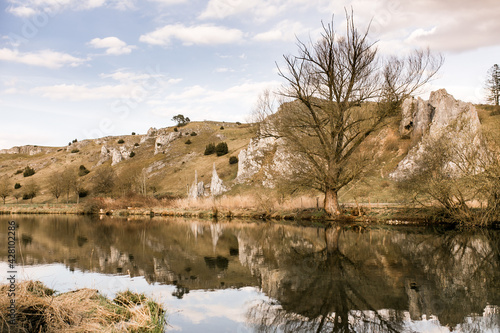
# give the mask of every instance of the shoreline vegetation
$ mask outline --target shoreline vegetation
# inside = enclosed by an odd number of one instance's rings
[[[142,198],[138,197],[117,199],[105,198],[93,198],[79,204],[71,203],[8,204],[0,206],[0,215],[31,214],[91,215],[100,216],[127,217],[177,217],[221,220],[242,219],[277,221],[294,221],[302,223],[320,225],[335,222],[372,224],[405,225],[430,225],[439,224],[462,225],[477,227],[482,225],[456,220],[446,214],[444,210],[437,206],[412,206],[401,203],[378,203],[366,202],[344,203],[343,208],[344,213],[338,217],[329,216],[322,207],[322,201],[317,197],[300,197],[284,202],[276,202],[267,198],[251,198],[243,196],[217,198],[204,198],[196,200],[182,199],[177,199],[166,202],[149,198]],[[484,226],[494,228],[500,226],[499,221]]]
[[[10,317],[6,316],[10,302],[8,294],[9,285],[0,285],[0,332],[126,332],[164,332],[165,323],[165,310],[159,304],[143,295],[127,291],[117,293],[114,299],[110,300],[94,289],[81,289],[58,294],[38,281],[27,280],[16,284],[16,326],[9,326]]]

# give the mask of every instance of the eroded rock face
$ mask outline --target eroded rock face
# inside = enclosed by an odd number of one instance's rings
[[[25,146],[19,146],[13,147],[9,149],[4,149],[0,150],[0,154],[21,154],[30,155],[30,156],[42,153],[48,153],[54,151],[54,148],[44,147],[40,147],[32,145],[27,145]]]
[[[215,166],[215,162],[213,165],[213,169],[211,181],[210,186],[210,192],[212,196],[217,196],[222,194],[227,191],[228,191],[228,189],[223,183],[222,179],[220,179],[218,175]]]
[[[170,132],[166,133],[160,133],[156,136],[155,145],[155,150],[154,154],[165,153],[168,151],[171,142],[172,142],[178,138],[181,137],[182,133],[180,132]]]
[[[237,174],[236,181],[240,183],[245,181],[249,179],[259,172],[263,165],[265,155],[270,152],[274,150],[278,144],[276,139],[272,137],[268,137],[264,138],[257,137],[250,140],[250,141],[246,149],[241,150],[238,156],[238,170]]]
[[[106,146],[108,145],[103,145],[101,148],[100,158],[97,164],[98,165],[104,164],[107,160],[111,159],[112,161],[111,165],[113,166],[124,160],[129,159],[132,149],[125,146],[122,146],[118,148],[112,147]]]
[[[443,89],[431,93],[428,102],[418,99],[406,100],[403,104],[403,116],[400,127],[400,135],[408,135],[419,142],[409,151],[407,155],[398,165],[395,171],[390,174],[391,179],[401,180],[411,175],[426,164],[425,156],[427,151],[439,144],[445,143],[454,151],[466,156],[470,153],[477,154],[485,149],[482,143],[482,136],[480,128],[480,122],[475,108],[472,104],[457,100]],[[461,166],[459,160],[464,156],[450,156],[445,167],[450,174],[457,173]]]
[[[152,127],[153,128],[150,128],[146,134],[141,138],[140,143],[141,144],[145,142],[150,139],[152,139],[156,137],[158,131],[157,129]]]

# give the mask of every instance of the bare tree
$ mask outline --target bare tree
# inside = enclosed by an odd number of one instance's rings
[[[116,179],[117,179],[115,171],[113,170],[111,166],[103,166],[95,171],[93,179],[93,192],[96,194],[110,194],[114,189],[116,185]]]
[[[50,193],[56,198],[56,202],[58,202],[58,199],[61,195],[63,191],[63,178],[61,173],[59,172],[54,172],[49,178],[49,184],[50,182],[49,189]]]
[[[291,155],[300,160],[295,177],[301,184],[319,190],[325,194],[324,207],[330,215],[339,215],[341,211],[338,200],[338,191],[359,177],[370,162],[372,148],[366,147],[367,138],[387,124],[388,118],[396,115],[403,100],[416,92],[433,77],[444,62],[442,57],[432,55],[429,50],[423,51],[416,51],[403,58],[395,57],[383,58],[378,56],[375,44],[368,40],[369,27],[365,32],[360,32],[355,26],[352,16],[346,13],[347,23],[345,36],[338,36],[333,29],[333,22],[324,26],[322,35],[318,42],[306,44],[298,40],[299,54],[296,56],[284,56],[285,69],[279,68],[279,75],[286,80],[286,85],[279,91],[279,95],[290,100],[290,102],[282,104],[276,113],[270,116],[265,126],[261,125],[261,134],[282,138]],[[268,115],[271,108],[264,107],[262,111]]]
[[[496,106],[499,106],[500,94],[500,68],[498,64],[494,64],[487,72],[487,78],[485,83],[485,87],[487,92],[486,97],[487,102]]]
[[[32,204],[33,201],[33,198],[36,197],[39,192],[39,187],[33,179],[31,179],[24,187],[23,198],[29,198]]]
[[[3,204],[5,204],[6,199],[11,193],[12,192],[11,185],[10,181],[7,176],[5,176],[0,179],[0,196],[3,200]]]
[[[70,194],[73,190],[74,189],[77,177],[77,174],[75,170],[67,169],[66,169],[62,172],[61,176],[62,192],[66,194],[66,203],[69,203],[69,196]]]

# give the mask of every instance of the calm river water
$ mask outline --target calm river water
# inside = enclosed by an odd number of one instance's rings
[[[380,227],[369,229],[342,227],[330,229],[284,225],[272,223],[218,222],[178,219],[127,219],[66,216],[15,217],[19,242],[17,250],[19,278],[41,280],[49,287],[62,292],[84,287],[97,289],[108,296],[127,289],[147,294],[163,304],[167,310],[168,332],[238,333],[251,332],[500,332],[500,231],[455,231],[417,227]],[[5,284],[7,272],[7,217],[0,217],[2,227],[0,233],[0,277]]]

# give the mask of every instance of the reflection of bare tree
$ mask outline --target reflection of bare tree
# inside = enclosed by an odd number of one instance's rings
[[[299,283],[292,286],[285,283],[282,288],[289,289],[282,293],[279,305],[271,301],[265,301],[251,308],[248,313],[249,321],[255,323],[258,332],[274,332],[278,330],[286,332],[353,332],[363,326],[368,332],[400,332],[402,327],[402,317],[398,311],[388,311],[382,314],[376,308],[377,298],[372,295],[365,293],[367,285],[376,286],[382,288],[387,287],[380,276],[372,276],[366,271],[361,263],[355,262],[342,252],[339,246],[342,232],[339,226],[325,229],[325,248],[318,252],[305,252],[296,250],[293,260],[297,263],[306,263],[308,272],[303,272]]]

